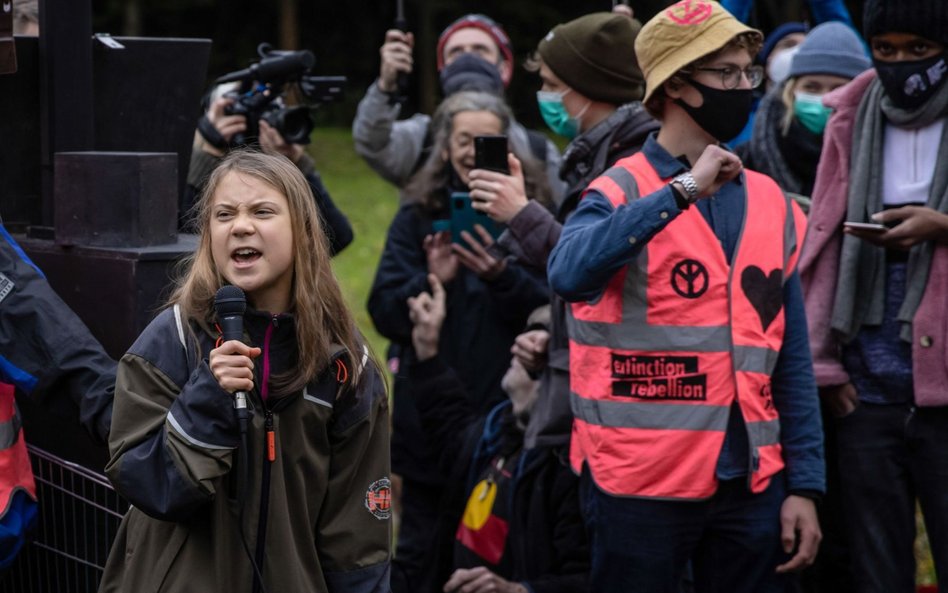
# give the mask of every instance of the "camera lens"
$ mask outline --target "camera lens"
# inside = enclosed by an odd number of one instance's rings
[[[265,113],[263,118],[281,134],[286,142],[296,144],[309,144],[314,125],[310,117],[308,108],[304,105]]]

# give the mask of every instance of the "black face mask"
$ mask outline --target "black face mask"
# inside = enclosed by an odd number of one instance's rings
[[[703,102],[700,107],[692,107],[680,99],[674,101],[685,110],[699,126],[720,142],[727,142],[736,137],[745,127],[749,118],[753,104],[753,89],[738,89],[724,90],[710,87],[689,79],[688,84],[692,85],[702,96]]]
[[[948,66],[945,61],[945,55],[940,54],[923,60],[911,61],[888,62],[873,60],[875,68],[886,95],[898,107],[909,110],[913,110],[923,105],[944,84],[948,71]]]

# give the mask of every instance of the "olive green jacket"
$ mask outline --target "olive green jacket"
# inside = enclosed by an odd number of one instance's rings
[[[256,590],[250,555],[255,557],[267,592],[387,593],[391,550],[388,405],[383,381],[368,357],[337,354],[329,368],[296,393],[263,401],[257,389],[247,395],[253,412],[247,436],[245,475],[242,471],[241,438],[232,396],[219,387],[204,358],[213,347],[214,336],[180,321],[176,308],[164,311],[151,323],[120,362],[110,438],[111,460],[105,470],[118,491],[132,503],[113,545],[100,588],[100,592],[251,592]],[[256,361],[257,385],[261,385],[265,357],[288,357],[287,344],[296,345],[292,317],[245,316],[250,343],[269,349]],[[268,461],[267,424],[272,424],[274,460]],[[345,379],[359,365],[364,370],[355,388]],[[246,491],[240,492],[242,475],[247,477]]]

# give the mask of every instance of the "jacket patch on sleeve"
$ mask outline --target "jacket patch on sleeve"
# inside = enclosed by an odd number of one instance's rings
[[[368,511],[379,520],[388,520],[391,516],[391,483],[389,478],[382,478],[372,483],[367,490],[365,496],[365,506]]]
[[[6,276],[0,273],[0,302],[2,302],[6,297],[13,289],[16,285]]]

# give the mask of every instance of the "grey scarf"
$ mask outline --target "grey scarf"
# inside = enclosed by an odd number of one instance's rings
[[[847,214],[849,221],[867,222],[872,214],[883,209],[883,201],[881,193],[883,168],[899,164],[882,162],[884,131],[887,121],[896,126],[911,129],[921,128],[948,114],[948,84],[942,84],[938,92],[914,112],[895,107],[885,95],[878,78],[870,85],[859,106],[853,132]],[[885,249],[847,234],[843,239],[835,299],[831,322],[832,328],[839,331],[845,344],[854,339],[863,325],[880,325],[883,317],[885,290]],[[922,297],[928,278],[934,247],[930,240],[916,245],[911,249],[908,261],[906,295],[897,317],[902,324],[901,339],[911,342],[911,323]],[[934,172],[927,205],[940,212],[948,213],[948,167],[937,166]],[[938,150],[938,163],[948,162],[948,134],[943,133]]]
[[[754,122],[753,133],[746,150],[752,156],[753,168],[773,178],[784,191],[799,194],[803,194],[803,181],[794,173],[781,150],[779,137],[782,133],[785,108],[782,99],[783,85],[778,85],[761,100]]]

